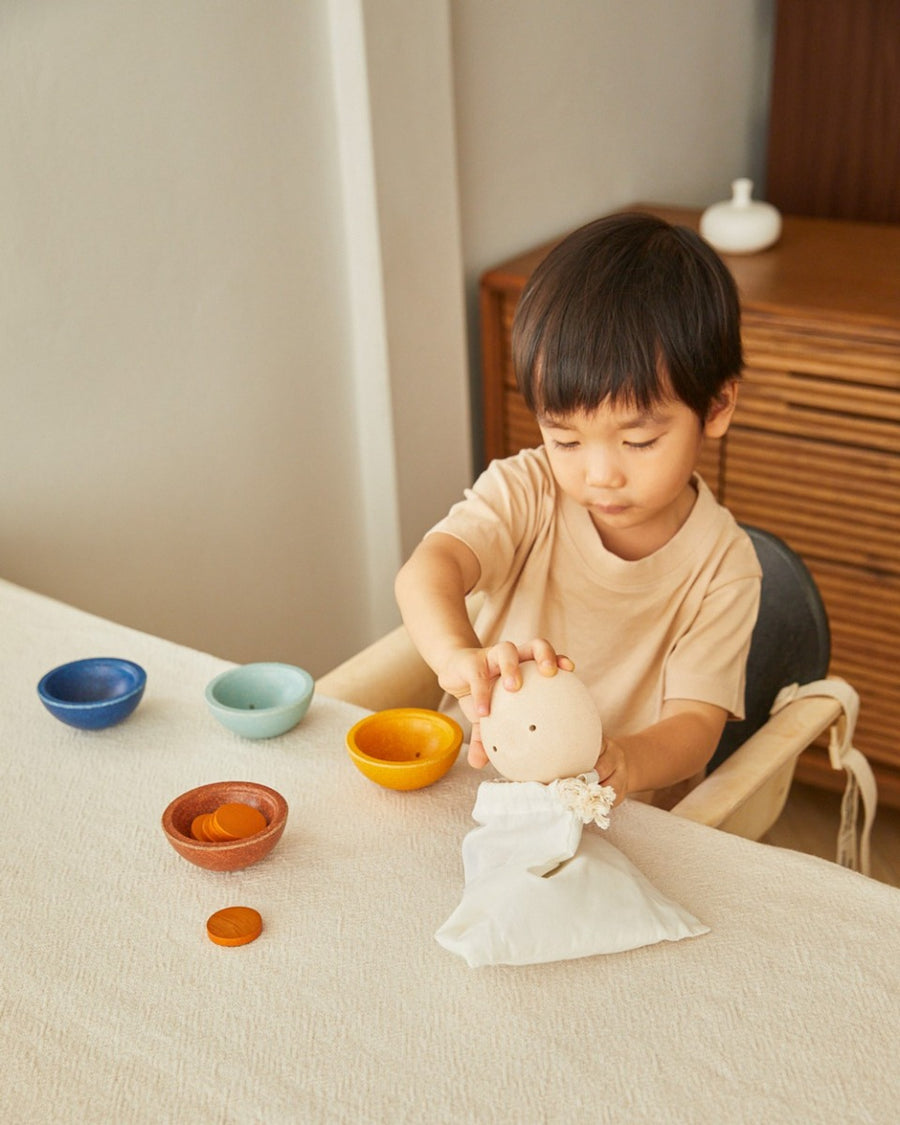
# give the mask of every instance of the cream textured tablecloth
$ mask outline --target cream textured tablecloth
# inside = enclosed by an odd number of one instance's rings
[[[711,927],[709,935],[614,956],[523,968],[471,969],[435,942],[434,932],[457,905],[463,887],[460,854],[480,777],[460,760],[445,780],[424,791],[402,794],[381,790],[357,773],[344,753],[343,738],[358,710],[318,696],[303,724],[270,742],[246,742],[219,727],[206,712],[202,690],[225,663],[0,583],[0,728],[2,927],[0,1046],[0,1121],[11,1123],[419,1123],[739,1123],[894,1122],[900,1114],[900,892],[819,860],[743,841],[637,804],[615,810],[610,838],[660,888]],[[189,865],[171,849],[160,831],[160,813],[175,795],[198,784],[224,779],[252,779],[277,788],[291,805],[286,833],[270,858],[239,874],[212,874]],[[44,711],[34,689],[43,672],[63,661],[93,654],[137,659],[149,673],[145,699],[129,721],[106,732],[86,733],[63,726]],[[265,921],[263,936],[246,948],[219,949],[204,936],[207,915],[235,902],[257,907]]]

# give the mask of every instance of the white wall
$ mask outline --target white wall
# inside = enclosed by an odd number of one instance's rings
[[[463,317],[446,6],[426,4],[411,27],[384,2],[369,14],[358,0],[160,0],[149,5],[112,0],[5,0],[0,11],[0,217],[4,249],[0,262],[0,575],[105,615],[238,660],[266,657],[295,660],[321,672],[396,620],[390,581],[403,553],[426,525],[420,495],[448,505],[470,474]],[[421,151],[388,151],[399,132],[437,110],[444,128],[425,145],[431,164],[420,171]],[[392,416],[404,425],[415,408],[442,420],[427,444],[432,466],[418,467],[425,432],[412,426],[396,442],[405,464],[396,466]],[[397,184],[413,189],[399,216]],[[444,348],[436,363],[428,352],[433,338]],[[387,155],[374,162],[374,132]],[[376,65],[366,73],[369,35]],[[430,329],[434,302],[443,310]]]
[[[3,0],[0,10],[0,382],[0,575],[116,619],[237,660],[287,658],[321,672],[396,620],[389,581],[398,561],[471,478],[468,381],[464,282],[471,302],[476,276],[488,264],[613,206],[639,197],[699,204],[725,195],[731,176],[759,169],[771,3],[686,0],[157,0],[152,5],[105,0]]]
[[[270,19],[257,19],[255,5],[236,3],[4,2],[2,19],[0,212],[4,227],[0,282],[3,411],[0,415],[0,574],[117,619],[234,656],[300,656],[310,600],[331,591],[342,617],[362,610],[352,558],[322,548],[321,524],[339,510],[351,527],[359,520],[357,463],[342,322],[341,216],[332,205],[337,181],[327,30],[319,4],[266,3]]]

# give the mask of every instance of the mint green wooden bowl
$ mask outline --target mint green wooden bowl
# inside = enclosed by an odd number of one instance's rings
[[[297,666],[274,662],[259,662],[239,666],[221,673],[207,685],[205,695],[210,712],[224,726],[244,738],[253,739],[271,738],[287,732],[300,722],[308,710],[314,694],[314,680],[310,673]]]

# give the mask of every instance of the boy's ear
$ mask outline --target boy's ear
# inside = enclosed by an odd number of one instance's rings
[[[721,438],[727,432],[736,407],[738,395],[738,382],[735,378],[727,382],[713,401],[709,409],[704,426],[704,436],[711,438]]]

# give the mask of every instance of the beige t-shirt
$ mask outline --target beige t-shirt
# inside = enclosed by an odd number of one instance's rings
[[[612,736],[636,732],[658,720],[664,699],[691,699],[716,705],[743,719],[746,657],[758,609],[761,571],[752,543],[699,477],[693,478],[699,496],[686,522],[666,545],[645,559],[625,561],[606,550],[586,510],[559,490],[542,447],[493,462],[433,531],[450,534],[469,545],[482,569],[475,589],[486,594],[474,624],[484,646],[508,639],[520,645],[542,636],[575,662],[576,672],[592,691],[605,729]]]

